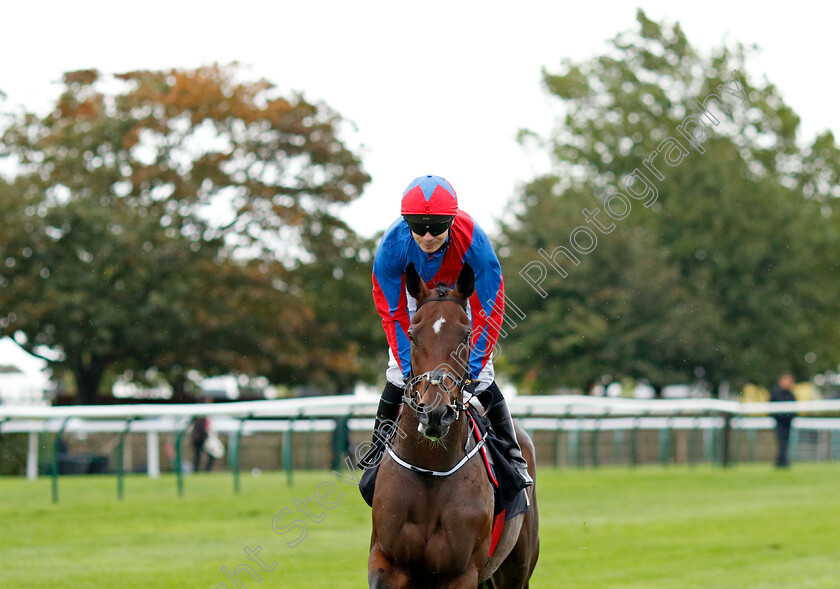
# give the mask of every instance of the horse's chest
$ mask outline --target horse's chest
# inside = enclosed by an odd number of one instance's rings
[[[377,534],[381,543],[386,546],[394,559],[403,565],[416,566],[442,574],[461,572],[467,567],[476,549],[476,537],[488,537],[493,504],[487,503],[488,493],[469,493],[462,485],[457,489],[444,485],[437,489],[415,488],[403,488],[400,497],[394,496],[392,516],[377,526]],[[405,501],[407,492],[411,494],[411,501]]]
[[[472,552],[471,542],[458,542],[464,534],[464,526],[473,527],[474,522],[470,522],[469,514],[459,514],[448,510],[438,513],[430,513],[425,517],[419,513],[414,517],[408,517],[396,532],[394,542],[390,544],[396,561],[411,565],[420,565],[425,569],[442,573],[456,572],[464,570],[469,562]]]

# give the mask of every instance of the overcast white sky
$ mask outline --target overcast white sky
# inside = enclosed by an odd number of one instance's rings
[[[360,234],[370,235],[387,227],[397,214],[401,192],[412,178],[428,172],[445,176],[457,190],[462,206],[491,232],[518,184],[546,168],[546,158],[524,152],[514,140],[518,128],[526,127],[544,133],[553,125],[550,103],[541,86],[541,67],[555,68],[562,57],[582,59],[602,51],[606,39],[634,25],[636,4],[625,2],[566,3],[562,2],[467,2],[227,1],[165,1],[121,2],[80,0],[73,2],[17,2],[4,5],[0,86],[14,102],[37,108],[56,96],[61,73],[89,67],[110,73],[139,69],[160,69],[239,61],[285,90],[301,91],[311,100],[321,99],[358,126],[350,142],[364,144],[364,165],[373,178],[363,197],[349,207],[344,216]],[[725,35],[764,50],[750,71],[765,74],[781,88],[788,102],[803,119],[804,137],[827,127],[840,132],[840,115],[836,100],[837,10],[829,3],[805,2],[753,9],[732,1],[668,2],[656,0],[639,3],[651,19],[679,20],[691,42],[704,50],[718,44]]]
[[[3,6],[3,32],[0,36],[0,89],[8,94],[10,102],[39,110],[57,95],[59,78],[64,71],[93,67],[109,74],[136,69],[192,68],[209,63],[239,61],[286,91],[302,91],[309,100],[323,100],[358,128],[349,142],[364,145],[363,162],[373,179],[362,198],[348,207],[344,216],[360,234],[373,235],[396,219],[402,189],[416,176],[429,173],[444,175],[455,187],[462,206],[492,233],[518,183],[546,169],[546,158],[524,152],[515,142],[516,131],[523,126],[545,134],[553,123],[551,104],[541,86],[541,68],[555,69],[563,57],[582,59],[601,52],[606,40],[634,25],[636,6],[641,6],[652,20],[679,20],[691,43],[706,51],[726,36],[763,49],[748,71],[765,75],[780,88],[787,101],[803,119],[803,140],[826,128],[840,132],[840,109],[837,105],[837,8],[825,2],[770,3],[753,8],[731,1],[677,2],[669,1],[568,3],[564,2],[426,2],[269,1],[199,2],[149,0],[130,2],[78,0],[74,2],[13,2]]]

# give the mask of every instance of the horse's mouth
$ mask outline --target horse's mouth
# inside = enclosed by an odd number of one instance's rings
[[[442,426],[418,424],[418,432],[427,439],[433,442],[437,442],[448,433],[449,427],[447,426]]]

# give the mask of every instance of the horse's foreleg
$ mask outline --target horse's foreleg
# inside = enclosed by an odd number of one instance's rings
[[[406,571],[394,565],[390,559],[380,550],[375,546],[370,553],[368,565],[368,580],[370,589],[408,589],[410,586],[410,579]]]

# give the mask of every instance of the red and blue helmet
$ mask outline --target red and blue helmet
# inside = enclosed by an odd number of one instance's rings
[[[401,207],[401,215],[414,215],[455,216],[458,210],[457,196],[451,185],[442,177],[431,175],[425,175],[417,178],[410,183],[404,192]]]

